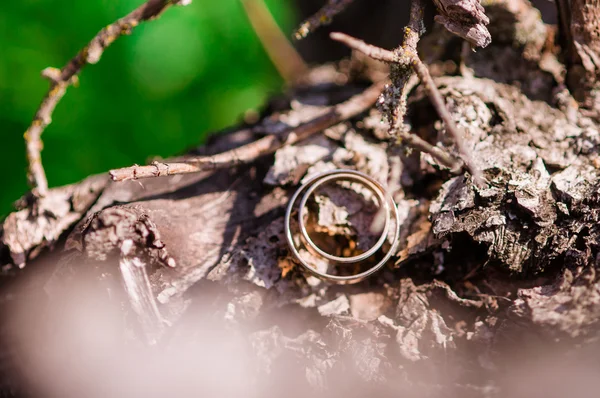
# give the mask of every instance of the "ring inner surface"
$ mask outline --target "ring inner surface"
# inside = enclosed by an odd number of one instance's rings
[[[310,185],[306,190],[303,195],[300,202],[298,214],[298,223],[301,234],[304,239],[305,244],[320,255],[330,260],[342,263],[356,263],[364,260],[370,257],[380,249],[386,240],[390,227],[389,204],[385,196],[383,189],[374,182],[360,175],[345,173],[338,173],[324,177]],[[379,207],[379,211],[385,212],[383,228],[377,242],[367,250],[357,255],[351,256],[337,256],[324,250],[316,244],[309,234],[306,226],[305,219],[308,210],[307,205],[309,198],[316,196],[317,189],[320,187],[324,188],[334,182],[348,182],[357,183],[371,192],[374,196],[373,200]],[[345,187],[339,187],[357,194],[362,200],[367,201],[371,199],[360,193]]]

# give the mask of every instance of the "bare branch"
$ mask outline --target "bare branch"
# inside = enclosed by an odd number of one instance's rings
[[[402,57],[398,57],[394,52],[375,46],[368,44],[363,41],[342,33],[334,32],[329,35],[332,39],[340,42],[355,50],[359,51],[370,57],[380,61],[391,63],[400,62]],[[449,154],[440,148],[433,146],[424,140],[414,134],[410,134],[401,130],[395,130],[394,134],[399,136],[405,144],[417,150],[430,154],[443,165],[452,169],[456,169],[460,162]],[[427,70],[425,77],[421,77],[423,70],[419,76],[421,80],[431,82],[431,78]],[[411,60],[414,56],[420,62],[419,58],[415,53],[408,53]],[[407,29],[408,36],[417,31]],[[449,122],[456,130],[456,127],[451,118]],[[416,44],[414,37],[410,37],[410,42]],[[442,99],[442,105],[447,115],[448,113]],[[423,83],[429,86],[436,87],[430,83]],[[444,123],[448,123],[444,118]]]
[[[396,69],[392,71],[392,80],[396,91],[402,91],[411,74],[406,71],[408,66],[412,67],[425,87],[432,103],[445,126],[447,133],[451,136],[466,167],[477,183],[481,180],[481,174],[472,159],[470,151],[465,144],[464,140],[447,108],[442,96],[434,82],[427,67],[420,59],[416,51],[418,40],[424,29],[422,21],[424,10],[421,0],[415,0],[412,4],[410,22],[405,31],[404,44],[393,52],[366,43],[350,36],[340,33],[332,33],[331,38],[341,42],[354,49],[362,52],[378,60],[391,63]],[[406,110],[400,109],[394,116],[389,118],[392,130],[397,134],[403,131],[400,125],[401,118]],[[452,168],[457,165],[447,156],[441,162]],[[417,148],[431,154],[431,148]],[[405,101],[401,97],[398,101],[399,106],[403,106]],[[408,143],[405,133],[401,138]],[[440,159],[438,155],[434,155],[436,159]]]
[[[282,32],[266,6],[263,0],[241,0],[249,20],[269,57],[284,80],[289,84],[301,76],[305,74],[308,68],[303,59]]]
[[[410,58],[406,56],[407,52],[417,53],[417,46],[421,36],[425,33],[425,28],[423,20],[425,10],[425,6],[423,0],[413,0],[411,3],[409,22],[404,31],[404,38],[401,46],[397,47],[394,51],[397,61],[390,66],[390,77],[393,85],[384,91],[384,96],[385,100],[381,108],[386,115],[393,131],[404,131],[404,117],[406,113],[406,102],[409,89],[409,84],[412,78],[412,71]]]
[[[133,166],[109,171],[111,178],[115,181],[122,181],[153,177],[192,173],[231,167],[249,163],[261,156],[272,153],[283,146],[296,143],[316,133],[357,115],[369,109],[376,101],[385,83],[381,82],[373,85],[363,92],[340,104],[327,108],[322,115],[308,122],[302,124],[280,135],[269,135],[236,149],[213,156],[185,158],[180,162],[171,163],[155,162],[151,165],[145,166]]]
[[[188,5],[192,0],[149,0],[122,18],[104,28],[64,67],[60,70],[55,68],[47,68],[41,74],[50,80],[50,87],[38,109],[30,126],[25,133],[27,158],[29,163],[28,180],[36,196],[45,196],[48,188],[45,172],[41,162],[41,151],[43,147],[41,136],[44,130],[51,122],[51,116],[57,104],[61,100],[69,86],[77,81],[77,76],[85,65],[97,63],[106,48],[122,35],[130,33],[139,23],[155,18],[173,4]]]
[[[481,173],[474,163],[471,154],[471,152],[465,144],[463,136],[456,125],[449,111],[441,94],[433,80],[426,65],[420,59],[416,53],[412,53],[410,56],[413,62],[412,66],[427,90],[431,101],[438,114],[444,123],[447,132],[453,140],[463,161],[467,169],[473,177],[473,180],[477,182],[481,181]]]
[[[417,46],[420,38],[425,32],[425,26],[423,21],[425,10],[425,6],[423,0],[412,0],[408,25],[405,27],[403,45],[396,50],[400,51],[403,49],[411,49],[415,52],[417,52]]]
[[[320,9],[317,13],[302,23],[295,33],[295,38],[299,40],[305,37],[319,27],[330,23],[333,17],[341,12],[350,4],[355,0],[328,0],[327,4]]]
[[[405,131],[400,130],[394,133],[400,138],[402,143],[418,151],[429,154],[442,165],[447,167],[453,171],[460,170],[462,165],[460,161],[443,149],[433,145],[419,137],[418,135],[409,133]]]
[[[338,41],[355,50],[359,51],[376,60],[391,63],[399,61],[392,51],[386,50],[376,46],[368,44],[363,41],[343,33],[337,32],[330,33],[330,38],[336,41]]]

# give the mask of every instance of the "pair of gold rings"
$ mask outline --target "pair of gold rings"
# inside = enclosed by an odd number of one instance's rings
[[[317,174],[305,182],[293,195],[287,207],[285,218],[285,229],[287,241],[292,254],[305,270],[318,278],[331,282],[342,284],[350,284],[359,282],[381,269],[395,252],[399,241],[399,228],[400,222],[398,210],[391,194],[377,181],[368,175],[354,170],[338,169]],[[319,187],[335,181],[346,181],[359,183],[373,193],[377,199],[380,210],[385,213],[385,221],[378,240],[371,248],[355,256],[337,256],[329,253],[320,248],[309,235],[306,227],[305,218],[307,211],[307,202]],[[332,262],[338,263],[339,266],[358,265],[363,262],[381,252],[391,229],[393,229],[390,248],[376,264],[363,271],[349,275],[339,275],[319,270],[315,267],[310,265],[301,255],[299,247],[303,246],[317,255]],[[298,212],[298,229],[300,233],[300,246],[295,243],[292,228],[292,213],[299,198]]]

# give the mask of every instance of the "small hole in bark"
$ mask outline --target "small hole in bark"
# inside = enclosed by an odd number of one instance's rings
[[[580,233],[577,236],[577,238],[575,242],[575,248],[581,251],[585,251],[587,246],[586,238],[587,238],[589,234],[589,230],[586,226],[586,228],[582,229]]]
[[[564,168],[557,165],[550,164],[546,162],[544,162],[546,168],[549,174],[552,175],[565,169]]]
[[[484,103],[488,108],[492,114],[492,116],[489,122],[489,126],[492,127],[503,124],[504,120],[504,119],[500,114],[495,104],[491,102]]]

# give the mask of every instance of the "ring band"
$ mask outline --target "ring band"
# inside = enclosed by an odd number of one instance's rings
[[[389,204],[385,197],[385,192],[371,181],[359,175],[343,171],[336,171],[336,173],[322,176],[313,182],[307,189],[300,202],[298,214],[298,221],[300,230],[306,242],[313,249],[322,256],[330,260],[345,263],[354,263],[365,260],[375,254],[382,245],[387,237],[389,229],[389,217],[385,217],[385,224],[381,235],[376,244],[367,251],[359,255],[351,257],[343,257],[335,256],[325,252],[316,245],[309,236],[308,232],[304,223],[304,216],[306,208],[306,202],[315,190],[320,186],[330,181],[342,179],[359,181],[369,188],[378,196],[380,206],[385,206],[386,212],[389,213]]]
[[[328,281],[343,284],[350,284],[360,282],[380,269],[395,252],[399,238],[399,213],[392,197],[378,181],[363,173],[353,170],[339,169],[318,174],[312,177],[295,192],[288,205],[285,217],[285,231],[288,244],[293,255],[307,272],[315,276]],[[324,251],[315,244],[307,232],[304,220],[307,201],[318,187],[328,182],[337,180],[346,180],[358,182],[370,190],[379,199],[379,206],[385,210],[386,214],[383,231],[376,244],[368,250],[356,256],[348,257],[338,257]],[[300,202],[298,216],[298,223],[301,234],[306,244],[324,258],[344,264],[358,263],[370,257],[379,251],[385,242],[389,231],[391,218],[395,219],[394,232],[390,249],[376,265],[358,274],[344,276],[334,275],[320,271],[310,266],[301,256],[294,242],[291,227],[291,215],[298,198],[304,192]]]

